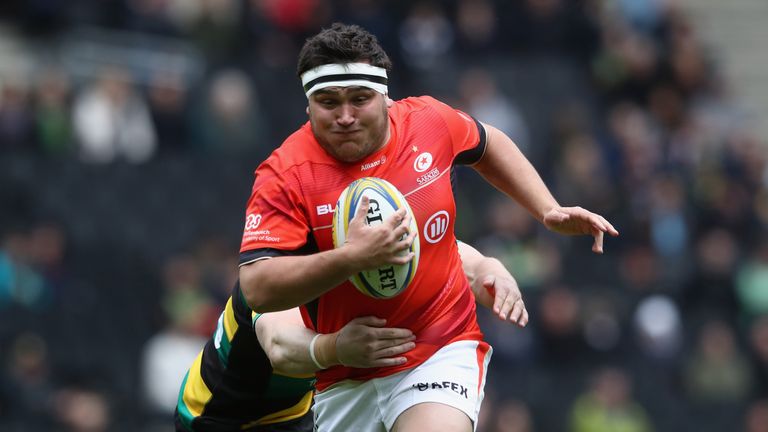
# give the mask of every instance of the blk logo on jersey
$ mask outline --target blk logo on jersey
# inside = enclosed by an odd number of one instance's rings
[[[414,161],[414,165],[413,166],[415,171],[420,173],[425,171],[432,166],[433,159],[432,155],[428,152],[424,152],[419,154]]]
[[[246,219],[245,228],[244,226],[245,231],[249,231],[257,229],[261,222],[262,218],[261,214],[249,214]]]
[[[465,387],[457,383],[449,381],[444,381],[440,382],[424,382],[416,383],[411,386],[418,391],[426,391],[432,389],[449,389],[467,398],[468,398],[468,389]]]
[[[333,207],[330,203],[326,203],[326,204],[316,206],[317,213],[318,217],[326,214],[330,214],[334,212],[334,208]]]
[[[424,225],[423,234],[425,239],[430,243],[434,244],[439,242],[444,236],[448,229],[450,218],[448,212],[444,211],[438,211],[429,218]]]

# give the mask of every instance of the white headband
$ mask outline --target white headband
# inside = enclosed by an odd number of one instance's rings
[[[337,86],[341,87],[356,86],[367,87],[385,95],[388,93],[387,82],[387,74],[386,69],[365,63],[351,63],[339,64],[335,63],[322,65],[309,70],[301,75],[302,84],[307,98],[316,91],[323,88]]]

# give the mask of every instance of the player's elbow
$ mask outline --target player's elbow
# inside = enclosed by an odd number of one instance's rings
[[[291,349],[281,342],[277,334],[273,337],[271,337],[266,345],[265,350],[273,371],[285,374],[300,373],[307,372],[297,369],[297,361]]]
[[[247,304],[254,312],[261,313],[271,312],[275,309],[272,306],[273,300],[269,294],[269,291],[263,282],[263,277],[260,273],[260,269],[261,263],[258,262],[249,264],[240,267],[239,275],[241,291]]]
[[[273,343],[270,347],[268,354],[269,361],[274,371],[283,372],[289,370],[292,362],[288,353],[280,344]]]

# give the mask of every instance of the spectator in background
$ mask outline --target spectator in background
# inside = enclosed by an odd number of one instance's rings
[[[146,104],[136,91],[131,73],[127,70],[119,67],[110,67],[101,71],[95,82],[80,92],[75,101],[73,111],[73,117],[75,132],[79,142],[80,157],[85,161],[92,163],[109,163],[115,160],[125,158],[128,162],[137,163],[144,162],[152,157],[156,149],[157,139]]]
[[[401,25],[399,31],[400,51],[406,64],[412,69],[419,71],[435,70],[446,65],[447,60],[451,57],[451,51],[454,41],[454,30],[441,4],[437,2],[423,0],[413,4],[413,5]]]
[[[29,82],[19,75],[8,74],[0,77],[0,151],[23,152],[29,152],[31,148],[32,126],[33,121],[29,93]]]
[[[36,82],[35,91],[34,130],[38,148],[45,155],[62,157],[71,154],[73,150],[73,135],[70,108],[70,77],[58,68],[52,67],[43,71]]]
[[[610,180],[608,167],[596,140],[591,134],[581,132],[570,136],[562,143],[555,173],[555,189],[565,202],[583,202],[587,206],[605,211],[617,206],[615,186]]]
[[[13,230],[0,237],[0,307],[7,303],[20,305],[30,310],[40,309],[49,303],[50,297],[49,287],[43,275],[38,270],[35,265],[31,242],[28,231]]]
[[[715,313],[727,319],[734,319],[738,314],[737,301],[733,277],[739,257],[739,250],[738,245],[731,231],[721,228],[714,228],[700,233],[695,246],[695,265],[693,275],[683,288],[682,297],[683,301],[682,306],[689,319],[700,318],[706,318]]]
[[[630,378],[624,370],[616,368],[604,368],[596,372],[590,384],[588,391],[579,396],[573,405],[570,418],[571,432],[651,432],[653,428],[643,407],[632,399]]]
[[[746,260],[740,264],[735,276],[736,288],[736,293],[738,298],[741,315],[745,320],[750,321],[768,316],[768,244],[763,239],[748,255]]]
[[[232,69],[227,69],[218,72],[212,77],[208,85],[196,126],[196,140],[202,151],[209,153],[220,153],[229,154],[248,153],[264,156],[272,149],[265,145],[263,125],[258,105],[258,95],[248,76],[240,70]]]
[[[749,406],[745,414],[745,423],[744,428],[745,432],[762,432],[768,430],[768,400],[764,399],[753,401]]]
[[[57,423],[65,432],[108,432],[112,430],[112,412],[109,400],[103,391],[92,388],[86,385],[78,384],[73,384],[60,389],[57,393],[54,400],[54,405]]]
[[[179,152],[187,150],[189,136],[188,131],[190,120],[187,113],[188,95],[187,83],[180,73],[172,71],[158,71],[150,79],[148,91],[148,100],[153,126],[156,132],[160,152]]]
[[[639,302],[634,315],[633,319],[639,346],[646,357],[657,362],[652,363],[656,366],[660,364],[670,366],[681,352],[683,339],[682,318],[678,308],[671,298],[665,295],[652,295]]]
[[[531,410],[525,402],[513,399],[507,399],[498,403],[495,415],[487,432],[533,432],[534,430]]]
[[[684,371],[685,385],[688,393],[693,401],[700,403],[725,403],[743,401],[749,394],[753,380],[753,374],[750,365],[737,344],[733,330],[728,324],[722,321],[710,321],[703,326],[699,333],[695,350],[688,359]]]
[[[10,430],[24,430],[28,428],[35,430],[45,430],[51,427],[52,416],[51,407],[53,393],[47,344],[37,333],[21,333],[15,338],[11,346],[7,364],[0,376],[0,392],[5,393],[0,399],[5,401],[8,405],[6,409],[9,424],[16,426]]]
[[[493,1],[485,0],[459,0],[456,7],[455,17],[456,37],[456,48],[458,53],[469,58],[482,58],[494,54],[498,48],[499,32],[496,6]]]
[[[211,302],[203,289],[198,263],[194,258],[187,256],[177,256],[168,260],[164,270],[165,296],[163,300],[163,308],[168,321],[165,327],[146,342],[143,348],[141,364],[143,396],[150,415],[155,416],[159,422],[169,423],[178,399],[178,390],[189,365],[197,355],[215,325],[218,307]]]
[[[530,143],[530,136],[527,124],[520,110],[515,103],[498,89],[495,77],[485,68],[474,68],[466,71],[460,76],[459,93],[462,104],[468,113],[479,120],[494,125],[506,134],[514,139],[522,151],[527,154]]]
[[[755,377],[754,392],[756,396],[764,398],[768,396],[768,314],[753,321],[749,329],[749,341],[751,350],[753,369],[755,373]]]

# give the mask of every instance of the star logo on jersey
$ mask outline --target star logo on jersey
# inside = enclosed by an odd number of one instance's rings
[[[248,214],[246,220],[245,227],[245,231],[251,231],[257,229],[261,222],[262,218],[261,214]]]
[[[425,171],[431,167],[433,160],[432,155],[428,152],[424,152],[419,154],[414,161],[414,165],[413,166],[415,171],[420,173]]]

